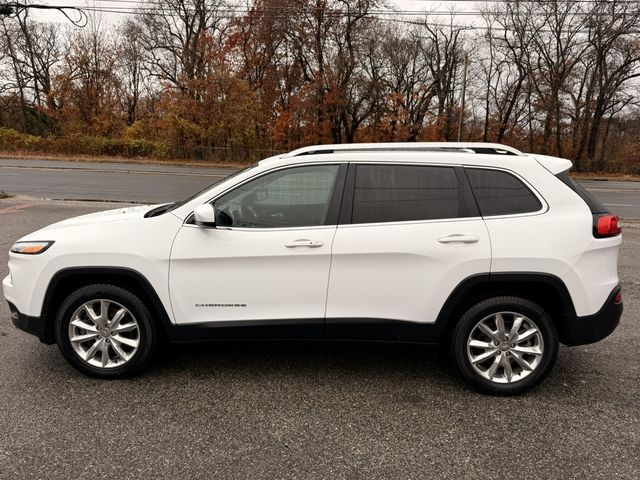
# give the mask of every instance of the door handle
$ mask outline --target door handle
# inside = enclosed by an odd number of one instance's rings
[[[299,240],[292,241],[285,244],[285,247],[290,248],[306,247],[309,248],[317,248],[323,246],[324,242],[320,240],[298,239]]]
[[[453,243],[457,243],[470,244],[479,242],[479,237],[474,235],[453,234],[444,237],[438,238],[438,242],[445,244]]]

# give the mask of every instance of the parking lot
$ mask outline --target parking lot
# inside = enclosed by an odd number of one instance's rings
[[[624,240],[620,263],[625,309],[621,325],[613,335],[599,344],[561,349],[558,364],[549,379],[535,391],[518,398],[498,398],[479,395],[468,388],[445,361],[420,348],[358,344],[288,343],[219,343],[179,346],[162,353],[148,373],[126,381],[98,381],[83,376],[68,366],[55,347],[49,347],[12,327],[6,304],[0,303],[0,478],[350,478],[637,478],[640,471],[640,359],[638,354],[640,305],[640,224],[627,221],[624,226]],[[7,249],[18,237],[57,220],[115,206],[111,204],[33,200],[19,197],[0,201],[0,276],[6,276]]]

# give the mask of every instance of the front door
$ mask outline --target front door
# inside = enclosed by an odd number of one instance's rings
[[[213,201],[216,214],[216,228],[202,228],[187,222],[178,233],[171,254],[170,277],[170,297],[177,324],[196,324],[214,327],[229,327],[234,331],[244,326],[276,327],[281,337],[289,336],[283,326],[292,326],[293,337],[306,330],[320,336],[324,319],[331,252],[346,166],[318,164],[284,168],[266,173],[233,188]]]

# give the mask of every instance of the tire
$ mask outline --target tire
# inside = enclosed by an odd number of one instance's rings
[[[84,286],[67,297],[61,305],[57,313],[55,327],[57,344],[62,354],[73,367],[89,376],[108,379],[134,376],[146,368],[156,350],[157,333],[148,308],[136,295],[118,286],[105,284]]]
[[[470,308],[460,319],[456,325],[452,337],[452,352],[459,371],[465,380],[479,392],[496,395],[517,395],[530,390],[539,384],[551,371],[557,359],[559,347],[557,330],[549,316],[539,305],[522,298],[505,296],[487,299]],[[499,316],[502,324],[501,331]]]

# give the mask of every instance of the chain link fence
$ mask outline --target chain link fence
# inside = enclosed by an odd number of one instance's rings
[[[177,159],[194,160],[206,162],[227,163],[252,163],[268,157],[281,154],[286,153],[286,150],[259,148],[233,147],[196,147],[174,146],[169,148],[169,157]]]

